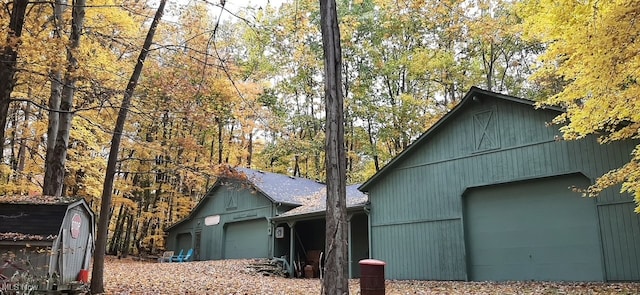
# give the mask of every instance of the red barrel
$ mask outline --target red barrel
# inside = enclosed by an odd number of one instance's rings
[[[88,283],[89,281],[89,271],[87,270],[81,269],[78,275],[78,281],[84,283]]]
[[[385,295],[385,287],[384,266],[387,264],[383,261],[372,259],[365,259],[359,261],[360,269],[360,285],[361,295]]]

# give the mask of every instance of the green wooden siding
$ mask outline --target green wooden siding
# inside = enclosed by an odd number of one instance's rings
[[[616,204],[598,205],[599,215],[601,222],[601,232],[603,247],[603,252],[605,259],[605,268],[607,272],[607,280],[612,281],[633,281],[640,279],[640,270],[638,266],[640,259],[640,250],[638,246],[640,243],[640,221],[635,213],[630,215],[636,204],[632,202],[626,202]]]
[[[253,190],[248,186],[236,183],[229,183],[225,185],[220,185],[211,190],[191,215],[191,219],[185,221],[172,228],[167,239],[167,249],[180,251],[177,242],[177,235],[181,233],[189,233],[192,239],[191,246],[195,241],[195,232],[200,231],[200,240],[198,260],[211,260],[224,259],[225,229],[229,224],[252,220],[260,219],[264,221],[263,231],[267,236],[267,226],[266,219],[274,216],[277,207],[269,199],[260,193]],[[205,224],[206,217],[219,216],[219,223],[214,225]],[[267,254],[271,253],[272,243],[266,238],[261,244],[265,245]],[[265,256],[262,248],[260,253],[258,257]]]
[[[602,255],[601,255],[595,204],[593,199],[583,198],[578,194],[567,189],[568,186],[579,184],[588,185],[589,181],[582,176],[574,174],[484,187],[469,190],[463,197],[465,206],[465,233],[467,244],[469,279],[476,281],[544,280],[583,281],[603,281]]]
[[[369,258],[368,240],[368,218],[366,214],[360,213],[352,216],[350,220],[351,240],[351,258],[352,278],[360,278],[360,269],[359,262],[360,260]]]
[[[183,250],[183,254],[187,253],[189,249],[193,248],[192,238],[191,234],[187,232],[188,233],[181,233],[177,235],[177,241],[175,251],[174,251],[176,255],[179,254],[179,251]]]
[[[388,278],[406,278],[426,280],[448,280],[453,277],[458,278],[465,276],[465,270],[458,266],[464,263],[464,249],[461,224],[459,219],[448,220],[416,221],[407,223],[391,224],[373,227],[371,235],[375,239],[372,248],[373,258],[381,259],[390,262],[386,265],[392,267],[385,269]],[[386,238],[378,238],[382,236]],[[391,251],[388,249],[396,249]]]
[[[545,109],[537,110],[525,104],[483,96],[480,102],[469,101],[449,117],[401,158],[397,159],[385,173],[367,185],[371,205],[372,257],[387,261],[386,274],[389,279],[421,279],[464,280],[468,279],[463,227],[463,193],[468,188],[581,172],[592,182],[606,171],[621,166],[628,158],[635,142],[601,145],[592,137],[577,141],[562,141],[557,126],[546,127],[559,112]],[[632,210],[633,202],[630,196],[621,194],[615,188],[604,191],[597,201],[597,216],[599,224],[603,257],[607,280],[640,280],[640,244],[629,242],[638,237],[638,230],[627,227],[637,225],[640,220]],[[496,142],[484,144],[478,140],[482,136],[488,136]],[[622,203],[627,209],[614,208]],[[488,123],[487,118],[497,121]]]

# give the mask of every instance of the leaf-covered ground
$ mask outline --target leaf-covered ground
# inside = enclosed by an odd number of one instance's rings
[[[281,294],[285,295],[302,294],[320,294],[320,283],[318,279],[291,279],[267,276],[256,273],[249,268],[250,260],[233,260],[175,263],[158,263],[108,259],[105,265],[105,287],[108,294]],[[544,283],[525,282],[491,283],[424,281],[386,281],[386,294],[640,294],[640,283]],[[350,280],[350,294],[360,294],[359,280]]]

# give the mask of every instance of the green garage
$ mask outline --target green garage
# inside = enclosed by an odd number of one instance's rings
[[[495,280],[520,280],[603,281],[602,261],[599,244],[597,215],[594,199],[585,198],[567,188],[577,184],[588,185],[588,180],[580,174],[566,176],[540,179],[506,184],[494,185],[470,190],[463,196],[465,208],[465,230],[468,257],[469,279],[476,281]]]
[[[224,259],[255,258],[268,257],[268,244],[269,246],[268,225],[266,218],[246,221],[229,223],[225,225],[224,244]]]
[[[370,256],[387,262],[384,275],[388,279],[499,281],[511,280],[586,281],[640,281],[640,215],[634,212],[636,205],[631,194],[620,192],[620,185],[602,191],[597,198],[583,198],[570,187],[586,188],[602,175],[625,164],[638,144],[638,140],[601,144],[596,136],[571,141],[563,140],[559,125],[548,124],[565,111],[561,108],[549,106],[537,109],[533,101],[488,91],[473,87],[456,107],[444,116],[407,148],[359,188],[369,194]]]

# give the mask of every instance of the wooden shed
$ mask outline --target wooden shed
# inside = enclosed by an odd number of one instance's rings
[[[635,204],[631,196],[619,193],[619,187],[608,189],[596,198],[586,198],[573,191],[573,187],[584,188],[604,173],[625,163],[637,142],[619,142],[602,145],[593,136],[577,141],[563,141],[558,126],[547,124],[564,110],[551,107],[536,109],[533,101],[472,88],[458,105],[421,136],[410,146],[359,188],[368,193],[371,204],[371,257],[386,261],[386,276],[390,279],[501,281],[510,280],[587,281],[640,281],[640,217],[634,211]]]
[[[66,289],[70,287],[70,283],[77,280],[81,270],[88,270],[90,266],[94,244],[95,229],[94,214],[84,199],[80,198],[66,197],[59,198],[44,196],[27,197],[23,196],[0,196],[0,284],[7,286],[15,282],[17,276],[21,277],[21,283],[28,281],[30,286],[37,289]]]

